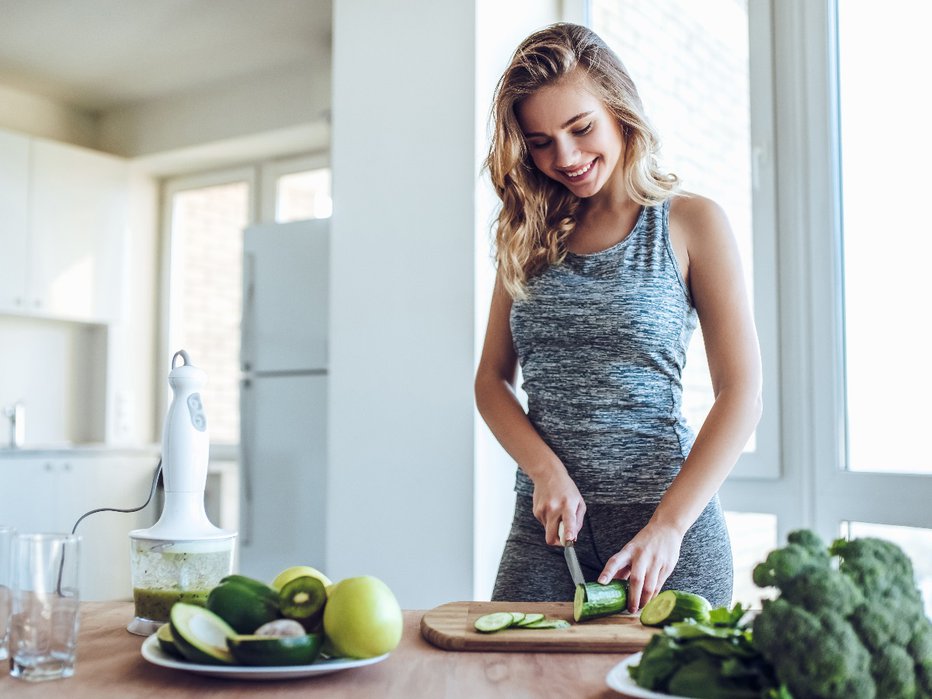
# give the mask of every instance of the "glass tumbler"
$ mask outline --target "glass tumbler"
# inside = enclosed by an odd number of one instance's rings
[[[11,570],[12,546],[15,529],[8,526],[0,525],[0,660],[8,659],[10,620],[12,604],[12,591]]]
[[[66,534],[17,534],[14,539],[12,567],[13,589],[12,619],[10,635],[10,676],[26,680],[37,681],[71,677],[74,672],[79,620],[79,593],[78,588],[80,537]]]

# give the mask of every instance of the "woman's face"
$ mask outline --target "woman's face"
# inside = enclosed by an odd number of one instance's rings
[[[578,74],[573,74],[555,84],[544,87],[520,102],[516,109],[516,114],[534,164],[540,171],[553,180],[562,184],[575,195],[584,198],[598,194],[615,175],[618,164],[624,162],[625,144],[620,125],[596,95],[587,78]]]

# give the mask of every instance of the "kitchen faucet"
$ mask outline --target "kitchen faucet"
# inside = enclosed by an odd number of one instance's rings
[[[13,404],[3,408],[3,414],[9,421],[9,436],[8,447],[13,448],[18,448],[23,446],[25,438],[25,405],[22,401],[18,401]]]

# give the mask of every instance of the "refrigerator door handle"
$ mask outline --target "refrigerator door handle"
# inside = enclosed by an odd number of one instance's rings
[[[240,434],[240,461],[239,465],[241,494],[240,530],[239,535],[241,545],[248,545],[252,543],[253,523],[253,499],[252,460],[250,436],[252,428],[251,415],[247,407],[250,402],[248,394],[251,387],[251,381],[247,376],[240,380],[239,402],[241,427]]]
[[[256,285],[255,274],[255,253],[245,251],[243,261],[243,297],[241,321],[241,331],[240,364],[243,371],[251,371],[253,363],[253,354],[255,340],[253,322],[255,299],[255,289]]]

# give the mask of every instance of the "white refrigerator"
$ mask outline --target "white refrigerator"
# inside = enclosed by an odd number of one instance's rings
[[[284,567],[303,565],[324,568],[327,431],[328,285],[329,253],[327,219],[282,224],[265,224],[248,227],[244,233],[243,278],[244,282],[241,351],[240,516],[238,570],[243,574],[270,582]]]

